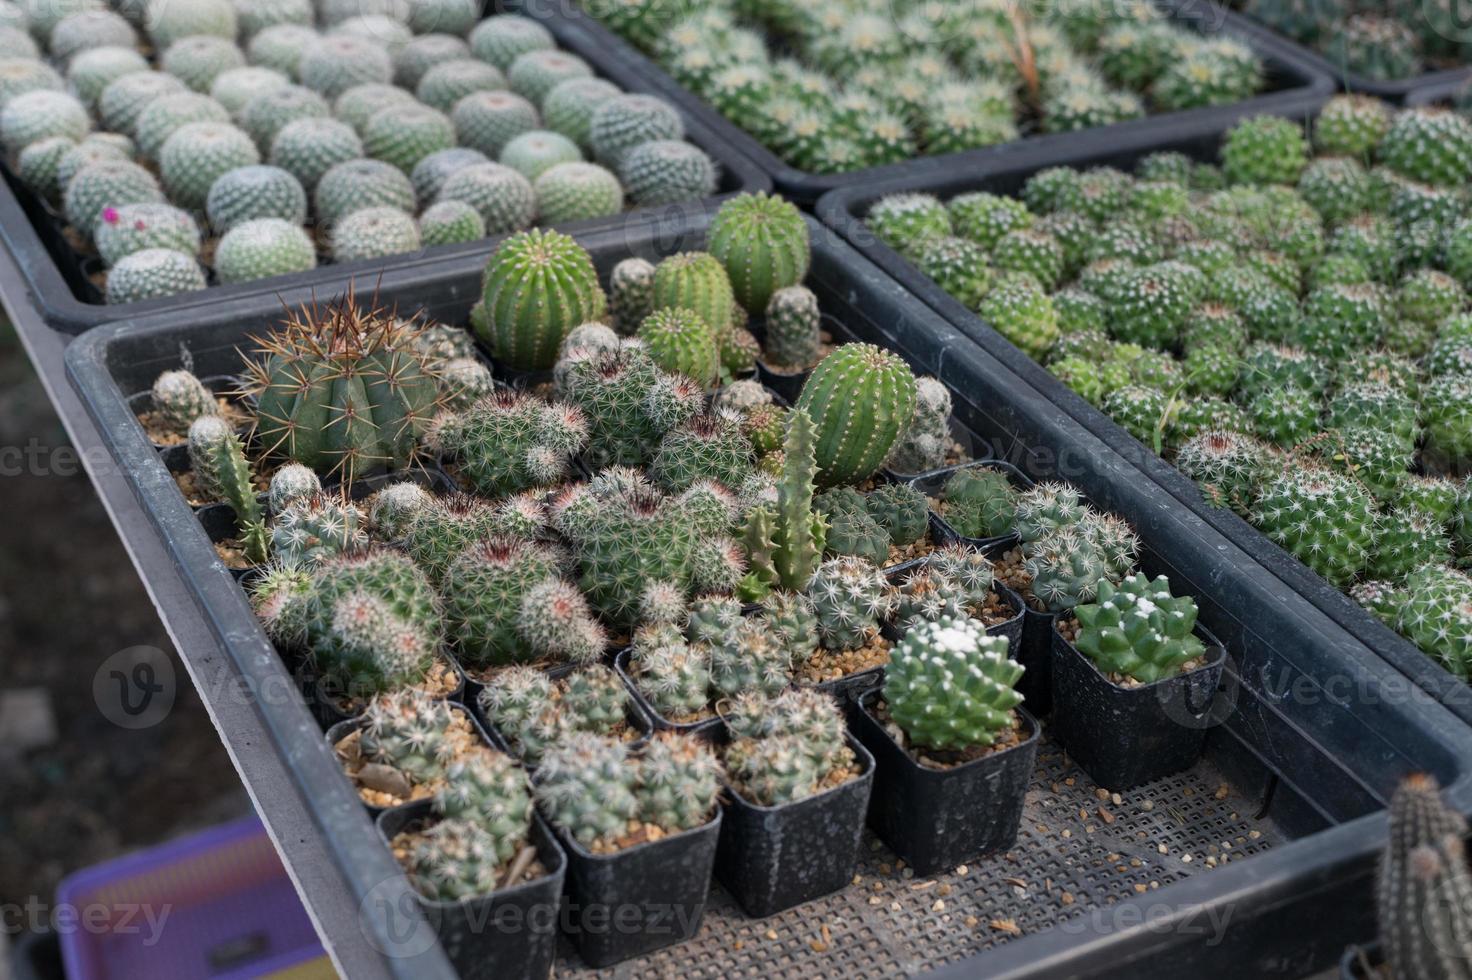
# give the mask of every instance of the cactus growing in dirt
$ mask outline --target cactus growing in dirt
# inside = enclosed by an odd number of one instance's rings
[[[494,496],[555,484],[567,476],[571,458],[587,446],[588,424],[581,410],[571,405],[544,402],[517,391],[498,390],[478,400],[462,412],[439,419],[431,434],[434,441],[458,467],[458,474],[479,494]]]
[[[164,371],[155,380],[151,390],[153,405],[171,427],[180,432],[187,432],[192,423],[200,416],[221,414],[215,395],[193,373],[186,369]]]
[[[764,504],[751,508],[741,533],[752,571],[742,583],[742,592],[748,598],[759,598],[774,588],[795,591],[805,588],[821,560],[826,540],[826,520],[814,508],[814,482],[816,475],[814,422],[804,413],[794,412],[788,414],[787,429],[782,448],[783,460],[775,505]]]
[[[790,689],[770,697],[755,692],[736,697],[722,716],[733,738],[723,756],[734,787],[760,805],[773,806],[796,801],[815,794],[834,773],[852,768],[856,760],[848,745],[842,712],[832,696],[814,690]]]
[[[353,553],[367,547],[366,517],[356,505],[339,496],[323,493],[316,493],[292,501],[280,510],[274,510],[270,541],[272,555],[281,561],[310,566],[334,556]]]
[[[426,576],[408,557],[384,550],[371,549],[326,560],[313,571],[310,587],[300,595],[300,614],[305,645],[325,679],[346,693],[369,696],[410,686],[423,678],[432,663],[442,630],[437,597]]]
[[[533,803],[525,772],[509,757],[498,752],[479,750],[451,763],[447,769],[445,782],[433,799],[435,812],[451,820],[462,820],[472,823],[494,840],[494,853],[503,862],[509,862],[524,843],[530,826]]]
[[[802,389],[795,408],[813,419],[816,437],[815,456],[818,466],[818,484],[826,486],[861,482],[879,468],[902,432],[907,428],[914,411],[917,385],[909,366],[892,353],[868,344],[845,344],[836,349],[815,368]]]
[[[1464,840],[1468,828],[1465,819],[1443,802],[1438,784],[1432,776],[1418,772],[1405,778],[1390,800],[1390,833],[1377,874],[1376,893],[1377,918],[1388,965],[1400,977],[1461,976],[1472,953],[1472,925],[1467,916],[1472,904],[1472,874],[1468,871]]]
[[[1205,645],[1193,633],[1197,615],[1196,603],[1188,596],[1176,597],[1171,594],[1168,580],[1163,575],[1152,580],[1141,574],[1126,576],[1117,587],[1107,581],[1101,582],[1097,601],[1077,606],[1074,612],[1080,624],[1075,646],[1107,674],[1121,674],[1146,684],[1174,676],[1188,663],[1205,655]]]
[[[268,455],[309,465],[319,472],[340,473],[347,482],[370,472],[406,467],[418,451],[418,441],[437,411],[439,394],[427,356],[414,345],[421,330],[380,309],[363,311],[350,295],[326,308],[306,307],[291,313],[281,328],[257,340],[259,359],[249,363],[248,386],[257,399],[255,435]]]
[[[452,746],[446,735],[456,716],[456,709],[448,702],[432,698],[421,692],[408,690],[387,693],[371,700],[362,716],[360,744],[363,755],[371,761],[391,766],[420,783],[426,783],[444,775],[446,767],[452,757]]]
[[[624,743],[588,733],[573,734],[543,755],[535,788],[536,799],[550,820],[580,844],[587,846],[612,841],[627,832],[630,823],[640,815],[640,802],[636,794],[640,773]]]
[[[709,250],[726,268],[736,300],[750,313],[769,309],[768,304],[778,291],[802,283],[810,262],[809,232],[801,214],[795,206],[779,197],[758,193],[741,195],[725,203],[712,221],[709,236]],[[790,361],[777,357],[777,363],[806,364],[812,361]]]
[[[409,872],[418,891],[429,900],[448,902],[464,901],[489,894],[502,886],[506,868],[525,843],[530,827],[532,807],[524,774],[514,767],[502,768],[474,759],[455,764],[458,786],[481,788],[475,797],[482,808],[494,807],[498,819],[488,824],[472,818],[444,819],[423,832],[408,856]]]
[[[1093,600],[1098,594],[1101,584],[1111,577],[1111,569],[1103,551],[1091,536],[1070,528],[1053,532],[1042,538],[1024,545],[1024,570],[1031,578],[1031,589],[1034,596],[1049,611],[1064,611]]]
[[[1066,483],[1048,482],[1039,484],[1016,496],[1015,509],[1016,527],[1024,546],[1075,526],[1084,519],[1088,508],[1077,491]]]
[[[576,325],[602,317],[606,302],[590,257],[571,237],[550,231],[532,231],[515,235],[503,242],[491,257],[484,274],[483,300],[487,311],[487,329],[480,337],[490,346],[496,358],[511,367],[522,370],[552,368],[564,335]]]
[[[947,479],[941,490],[941,497],[945,504],[944,518],[958,534],[973,538],[997,537],[1012,533],[1017,524],[1018,493],[1004,472],[984,467],[967,467],[956,471]]]
[[[944,618],[915,626],[892,650],[882,690],[891,715],[913,745],[942,750],[962,750],[975,746],[990,746],[1012,723],[1014,710],[1023,700],[1015,687],[1025,668],[1008,657],[1008,640],[987,635],[979,623],[965,618]]]
[[[721,766],[709,744],[700,738],[673,732],[659,732],[649,741],[637,761],[638,780],[635,792],[640,819],[673,833],[701,826],[711,818],[721,786]]]

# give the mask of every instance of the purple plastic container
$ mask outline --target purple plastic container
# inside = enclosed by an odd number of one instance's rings
[[[240,980],[291,970],[293,977],[335,976],[309,919],[261,823],[253,816],[74,873],[60,883],[57,894],[57,929],[68,980],[194,980]]]

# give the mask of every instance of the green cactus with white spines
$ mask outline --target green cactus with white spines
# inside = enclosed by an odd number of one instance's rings
[[[411,183],[420,202],[430,202],[437,199],[446,181],[457,172],[470,166],[491,162],[482,151],[467,147],[457,146],[430,154],[418,163],[410,174]]]
[[[778,197],[760,193],[738,196],[722,206],[712,221],[709,236],[709,249],[725,266],[736,300],[750,312],[767,311],[770,318],[770,303],[779,291],[801,284],[812,258],[807,226],[796,206]]]
[[[437,410],[438,393],[426,355],[414,346],[420,330],[381,311],[362,312],[348,299],[324,309],[309,307],[291,314],[284,324],[259,342],[259,358],[248,367],[250,387],[257,396],[256,438],[266,453],[276,458],[304,463],[321,472],[341,472],[347,481],[378,470],[403,468],[416,455],[418,442]],[[372,383],[338,384],[343,377],[372,379]],[[344,417],[349,424],[327,424]]]
[[[475,357],[458,357],[440,363],[437,372],[437,379],[446,409],[457,412],[463,411],[480,399],[493,393],[497,389],[490,368]],[[432,442],[434,433],[430,432],[425,439]]]
[[[317,266],[316,248],[311,239],[299,225],[277,218],[259,218],[238,223],[219,240],[214,257],[214,268],[220,283],[234,283],[311,270]]]
[[[806,369],[818,361],[821,350],[821,313],[816,295],[801,284],[781,288],[773,292],[765,309],[767,325],[765,355],[769,363],[787,368]]]
[[[419,783],[427,783],[442,777],[453,757],[453,749],[447,734],[456,717],[456,710],[449,702],[433,699],[421,692],[408,690],[388,693],[373,699],[364,711],[360,724],[360,746],[364,757],[373,762],[393,767]]]
[[[1018,492],[1004,473],[997,470],[980,467],[966,467],[948,477],[940,492],[945,505],[944,518],[958,534],[973,538],[998,537],[1012,533],[1017,524]]]
[[[293,83],[284,73],[268,67],[248,66],[228,68],[216,75],[207,91],[209,95],[227,109],[233,117],[241,113],[249,102],[262,92],[285,88]]]
[[[534,183],[539,213],[544,222],[556,224],[605,217],[622,213],[624,206],[623,189],[616,176],[610,171],[598,165],[579,161],[554,163],[538,175]]]
[[[485,269],[483,297],[488,316],[488,330],[481,336],[499,361],[519,370],[552,368],[562,339],[573,326],[601,317],[607,304],[589,254],[570,237],[549,231],[530,231],[513,236],[498,247]]]
[[[588,143],[596,160],[616,171],[635,147],[653,140],[679,140],[684,138],[683,118],[668,102],[658,97],[640,94],[622,94],[604,101],[593,113],[589,121]]]
[[[417,514],[432,504],[433,496],[420,485],[411,481],[401,481],[390,484],[370,497],[367,502],[369,525],[375,539],[384,542],[395,542],[403,538]],[[301,464],[288,464],[295,467]]]
[[[756,599],[772,589],[795,591],[805,588],[821,560],[826,542],[827,521],[814,507],[814,482],[816,477],[815,426],[806,413],[788,413],[775,504],[762,504],[752,508],[746,516],[742,537],[752,570],[743,583],[743,592]]]
[[[449,117],[427,106],[407,104],[385,108],[370,118],[362,132],[363,149],[369,156],[393,164],[407,175],[421,161],[432,153],[453,147],[456,141],[454,126]]]
[[[464,167],[448,177],[438,195],[438,202],[459,201],[474,207],[483,220],[490,235],[522,231],[530,226],[536,214],[537,201],[534,187],[520,172],[498,163],[485,162]]]
[[[254,95],[237,114],[237,124],[249,134],[263,153],[268,153],[277,135],[291,122],[312,118],[329,118],[332,114],[328,101],[315,91],[297,85],[274,88]],[[138,126],[140,147],[148,152],[143,136],[143,124],[153,109],[144,110]]]
[[[519,56],[530,51],[554,49],[555,42],[550,33],[539,23],[529,18],[514,14],[498,14],[486,18],[470,31],[468,39],[470,48],[476,57],[504,71],[508,70]]]
[[[339,555],[351,554],[368,547],[369,539],[365,529],[366,517],[356,505],[339,497],[327,494],[314,494],[294,501],[279,510],[274,510],[271,532],[271,553],[277,560],[303,566],[312,566]]]
[[[615,839],[627,831],[630,822],[641,814],[640,799],[636,796],[639,772],[623,742],[579,732],[546,752],[539,767],[535,793],[537,801],[552,822],[584,846]]]
[[[823,647],[832,650],[850,650],[862,648],[877,635],[879,624],[892,614],[895,603],[894,595],[878,568],[871,563],[852,557],[841,557],[822,562],[805,588],[818,619],[818,633]]]
[[[90,110],[95,111],[102,92],[114,81],[129,74],[145,72],[149,70],[148,62],[132,47],[114,47],[98,47],[83,52],[73,59],[67,69],[67,78],[70,88]]]
[[[778,806],[816,795],[835,772],[854,767],[854,756],[847,743],[842,714],[832,696],[809,690],[790,690],[770,698],[754,693],[740,696],[723,716],[734,738],[722,755],[734,787],[753,802],[763,806]]]
[[[1023,700],[1015,688],[1025,668],[1008,657],[1008,643],[1004,638],[987,636],[978,622],[963,618],[947,618],[915,626],[892,650],[882,691],[892,718],[904,731],[911,744],[931,749],[957,750],[994,744],[1003,731],[1013,723],[1013,711]]]
[[[457,475],[481,495],[496,496],[552,485],[567,477],[571,459],[587,445],[589,426],[581,410],[559,403],[547,403],[520,393],[502,390],[486,396],[455,415],[439,420],[434,434],[442,451],[457,464]]]
[[[428,830],[412,856],[421,888],[426,880],[436,885],[440,899],[453,900],[484,894],[496,887],[499,868],[509,863],[526,844],[532,822],[533,800],[525,772],[505,755],[481,749],[447,765],[445,783],[434,797],[434,811],[446,819]],[[491,861],[484,866],[488,880],[479,872],[466,874],[481,863],[474,858],[467,862],[441,835],[443,829],[458,825],[473,828],[471,850],[478,853],[483,847]],[[461,839],[461,832],[452,832],[450,840]]]
[[[1026,547],[1023,569],[1031,577],[1031,593],[1047,611],[1065,611],[1096,599],[1102,584],[1111,578],[1112,572],[1101,549],[1090,536],[1076,531],[1064,530],[1052,534]]]
[[[1241,515],[1249,515],[1259,486],[1268,473],[1273,457],[1267,447],[1253,437],[1230,431],[1208,431],[1187,440],[1177,451],[1176,465],[1206,490],[1209,501],[1221,506],[1227,506]]]
[[[21,181],[27,188],[49,200],[56,201],[65,186],[60,177],[59,169],[62,158],[75,158],[75,152],[80,145],[69,137],[53,136],[32,143],[16,154],[16,171]]]
[[[545,671],[529,665],[514,665],[489,676],[477,698],[477,703],[490,723],[505,737],[514,752],[529,762],[536,763],[546,746],[539,738],[543,720],[555,706],[559,686]]]
[[[486,236],[485,222],[476,209],[470,205],[459,201],[442,201],[428,207],[418,218],[422,246],[429,247],[478,241]]]
[[[219,75],[229,70],[246,66],[245,54],[229,39],[205,35],[192,35],[178,40],[164,49],[159,62],[163,70],[181,79],[192,91],[208,93]]]
[[[729,332],[733,325],[734,294],[725,269],[716,257],[704,252],[681,252],[663,259],[655,268],[651,286],[652,309],[686,309],[694,312],[719,336]]]
[[[1402,602],[1395,620],[1396,629],[1458,677],[1466,678],[1472,669],[1472,580],[1463,572],[1444,566],[1428,564],[1412,572],[1406,579]]]
[[[894,623],[903,634],[921,623],[936,621],[943,618],[964,618],[967,614],[967,598],[963,590],[942,572],[928,565],[908,572],[898,586]]]
[[[111,305],[137,302],[205,289],[207,284],[203,270],[194,256],[165,248],[146,248],[124,257],[109,270],[106,291],[106,302]]]
[[[637,762],[638,781],[636,791],[640,819],[673,833],[702,826],[712,817],[721,787],[721,766],[708,742],[695,737],[672,732],[659,732],[647,744]]]
[[[1080,625],[1075,645],[1108,674],[1121,674],[1146,684],[1174,676],[1187,664],[1205,655],[1204,643],[1192,633],[1198,609],[1191,597],[1173,597],[1164,575],[1152,581],[1142,574],[1127,576],[1117,588],[1108,582],[1101,583],[1098,601],[1075,608]]]
[[[356,132],[345,123],[330,118],[308,117],[291,121],[278,130],[269,148],[268,162],[294,175],[308,191],[313,190],[324,175],[337,164],[362,157],[364,153],[363,143]]]
[[[368,696],[404,688],[422,680],[431,665],[441,633],[438,600],[427,579],[409,558],[392,552],[373,549],[324,561],[311,574],[311,586],[298,598],[305,645],[325,678],[347,693]]]
[[[47,138],[60,136],[76,140],[84,138],[92,127],[86,108],[76,98],[63,92],[46,89],[37,89],[16,95],[5,102],[0,112],[0,142],[10,154],[17,154],[31,144]]]
[[[1472,458],[1472,411],[1468,407],[1472,394],[1472,374],[1453,373],[1440,376],[1428,383],[1422,395],[1421,409],[1424,415],[1426,436],[1425,457],[1456,472],[1463,472]]]
[[[791,655],[785,643],[769,629],[763,620],[743,618],[710,646],[710,685],[716,697],[734,697],[743,693],[753,691],[769,695],[780,693],[791,682]]]
[[[486,538],[508,533],[506,515],[492,502],[467,493],[452,493],[444,495],[435,495],[414,513],[408,523],[399,546],[437,583],[442,579],[455,559],[471,545]]]
[[[589,452],[594,466],[617,465],[641,465],[652,458],[663,435],[698,414],[703,400],[703,389],[690,379],[662,372],[641,346],[627,345],[615,350],[584,348],[571,350],[556,366],[558,394],[582,408],[590,424]]]
[[[412,214],[390,206],[357,209],[334,225],[331,232],[331,248],[334,259],[339,262],[361,261],[418,251],[423,245],[418,226]]]
[[[640,257],[621,260],[613,269],[609,281],[609,312],[614,328],[621,334],[626,336],[634,333],[654,309],[654,279],[657,267]]]
[[[268,26],[251,36],[246,44],[247,58],[251,64],[271,68],[291,78],[297,78],[300,60],[305,48],[320,36],[315,28],[302,24],[287,23]]]
[[[1024,545],[1039,541],[1061,531],[1077,526],[1087,515],[1088,507],[1076,490],[1064,483],[1046,482],[1035,486],[1016,496],[1014,506],[1015,526]]]
[[[431,33],[414,36],[404,36],[401,42],[393,42],[390,46],[394,83],[409,92],[414,92],[423,78],[434,66],[451,61],[472,58],[468,45],[463,38],[441,33]]]
[[[897,194],[883,198],[871,208],[866,218],[867,225],[881,240],[903,254],[909,254],[927,239],[950,236],[953,232],[952,218],[946,206],[933,196],[924,194]],[[983,242],[983,247],[989,248],[991,243]]]
[[[344,34],[326,35],[304,47],[297,68],[297,74],[302,85],[329,99],[336,98],[355,86],[365,84],[386,84],[393,80],[394,70],[393,62],[384,47],[370,39]]]
[[[458,649],[467,660],[481,667],[544,659],[589,663],[601,656],[607,639],[579,591],[560,577],[559,556],[547,546],[503,537],[485,539],[469,546],[452,561],[442,578],[447,620]]]
[[[175,431],[187,432],[194,421],[203,415],[220,415],[220,409],[215,396],[194,374],[187,370],[168,370],[161,373],[155,380],[151,388],[152,405]]]
[[[163,192],[154,176],[142,167],[127,160],[92,162],[77,173],[65,190],[63,198],[63,208],[67,221],[82,234],[91,237],[109,209],[115,209],[132,204],[166,204]]]
[[[535,106],[529,101],[511,92],[495,91],[482,91],[464,97],[452,109],[450,114],[459,144],[479,150],[491,158],[498,157],[512,140],[520,135],[541,129],[542,121]]]
[[[645,345],[652,360],[662,369],[688,377],[707,389],[713,387],[719,378],[720,364],[716,336],[711,326],[694,310],[680,307],[663,307],[652,312],[639,327],[638,337]]]
[[[1368,491],[1356,481],[1319,468],[1299,468],[1283,471],[1263,485],[1252,521],[1277,543],[1286,548],[1335,585],[1346,585],[1366,565],[1375,531],[1374,502]]]
[[[914,411],[916,383],[910,368],[895,355],[868,344],[849,344],[838,347],[818,365],[805,383],[796,406],[815,421],[818,483],[825,486],[859,482],[874,473],[882,464],[898,438],[908,426]]]
[[[208,122],[186,124],[173,132],[159,149],[158,160],[163,186],[177,205],[192,209],[201,209],[205,207],[210,189],[217,179],[236,169],[259,164],[260,156],[253,141],[242,131],[228,124]]]
[[[271,478],[268,489],[267,502],[269,512],[274,516],[284,513],[288,506],[296,502],[310,498],[323,491],[320,479],[314,471],[298,463],[288,463],[278,468]]]
[[[684,202],[716,194],[719,182],[719,175],[715,162],[700,148],[680,140],[652,140],[637,146],[627,154],[618,172],[630,200],[640,206],[654,206]]]
[[[434,66],[421,77],[416,89],[416,96],[422,103],[442,113],[449,113],[460,99],[476,91],[505,90],[506,82],[504,75],[490,64],[472,58],[451,60]]]
[[[887,534],[892,545],[899,547],[904,547],[919,541],[928,530],[928,503],[924,494],[908,484],[892,483],[882,485],[865,496],[864,503],[868,513]]]
[[[303,225],[307,217],[307,194],[301,183],[292,174],[275,166],[249,165],[230,170],[216,179],[210,187],[205,200],[205,211],[214,230],[222,234],[239,224],[256,219],[278,219],[294,225]]]
[[[1452,546],[1444,523],[1431,514],[1415,507],[1396,506],[1379,515],[1376,540],[1377,548],[1370,556],[1370,573],[1377,578],[1398,582],[1404,580],[1417,569],[1425,565],[1450,565],[1452,558]]]
[[[665,717],[677,719],[693,715],[707,706],[710,681],[710,659],[708,646],[693,647],[677,635],[646,638],[642,643],[636,640],[632,660],[632,665],[639,689],[655,710]]]
[[[1059,337],[1057,311],[1051,298],[1036,278],[1026,273],[1010,273],[999,277],[988,292],[978,312],[995,329],[1030,356],[1041,360]]]
[[[901,473],[918,473],[938,468],[946,463],[953,443],[950,427],[952,404],[950,389],[933,377],[919,377],[916,381],[916,407],[909,426],[896,442],[885,464],[889,469]]]

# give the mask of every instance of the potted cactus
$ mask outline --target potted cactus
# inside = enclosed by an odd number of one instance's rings
[[[622,741],[577,732],[544,753],[534,781],[537,804],[555,828],[568,854],[569,913],[564,924],[589,966],[600,967],[690,939],[700,929],[722,817],[716,800],[720,790],[720,764],[709,744],[695,736],[661,731],[635,755]]]
[[[1096,601],[1075,606],[1071,618],[1055,625],[1052,683],[1054,709],[1050,732],[1078,764],[1104,789],[1122,791],[1191,766],[1199,757],[1212,719],[1210,712],[1225,660],[1225,650],[1197,622],[1197,606],[1189,596],[1172,596],[1166,576],[1127,575],[1117,586],[1106,580],[1100,583]]]
[[[948,617],[916,625],[894,648],[883,683],[856,698],[851,709],[855,732],[877,761],[876,780],[869,820],[879,836],[919,874],[930,874],[1012,845],[1019,829],[1024,796],[1035,764],[1040,728],[1023,707],[1016,685],[1026,668],[1009,657],[1007,640],[987,635],[980,624],[969,618]]]
[[[920,624],[946,617],[970,616],[981,622],[989,634],[1007,639],[1011,656],[1017,657],[1024,629],[1025,615],[1022,599],[1015,592],[995,580],[993,561],[983,552],[957,543],[937,549],[914,568],[907,571],[897,584],[893,631],[901,636]]]
[[[537,980],[549,976],[557,946],[557,924],[567,859],[547,825],[536,815],[525,773],[507,756],[484,747],[447,767],[444,783],[433,796],[385,811],[378,818],[379,833],[411,879],[423,913],[461,976],[488,980],[510,977]]]
[[[790,689],[772,698],[755,692],[736,699],[723,715],[725,741],[722,750],[729,791],[723,801],[723,828],[716,857],[716,875],[751,917],[765,917],[839,889],[851,882],[873,780],[874,761],[868,751],[846,731],[842,711],[832,696],[812,690]]]
[[[533,768],[539,763],[543,752],[572,732],[584,731],[638,745],[652,730],[652,724],[616,672],[601,664],[563,666],[546,672],[521,664],[498,673],[476,692],[473,699],[474,708],[506,750]]]

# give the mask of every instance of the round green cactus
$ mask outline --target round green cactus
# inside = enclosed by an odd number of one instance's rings
[[[1366,564],[1375,532],[1374,503],[1368,491],[1356,481],[1324,470],[1300,467],[1282,472],[1264,484],[1252,520],[1272,539],[1290,551],[1335,585],[1347,585]]]
[[[296,72],[302,85],[329,99],[335,98],[355,86],[365,84],[386,84],[394,79],[393,61],[383,46],[369,39],[341,34],[324,36],[303,48]]]
[[[258,218],[237,223],[220,240],[215,252],[214,267],[220,282],[228,284],[311,270],[317,265],[315,244],[299,224],[277,218]]]
[[[86,136],[92,125],[86,109],[77,99],[68,94],[47,89],[39,89],[14,96],[8,100],[0,111],[0,141],[9,153],[17,154],[29,145],[43,139],[60,136],[79,141]]]
[[[449,200],[433,204],[421,214],[419,221],[420,232],[423,245],[428,247],[477,241],[485,237],[487,232],[484,220],[476,209],[464,202]]]
[[[251,64],[271,68],[293,79],[299,78],[299,64],[303,51],[320,36],[316,29],[305,24],[288,24],[271,25],[251,36],[247,48],[247,57]]]
[[[432,202],[436,200],[446,181],[457,172],[470,166],[490,162],[483,152],[467,147],[454,147],[428,155],[416,165],[409,177],[420,202]]]
[[[105,300],[110,304],[130,303],[204,289],[207,285],[203,270],[194,256],[166,248],[144,248],[126,256],[109,269]]]
[[[394,207],[385,206],[357,209],[336,223],[331,231],[331,248],[334,259],[339,262],[359,261],[418,251],[422,246],[418,225],[412,214]]]
[[[601,78],[573,78],[561,82],[549,92],[542,105],[546,127],[572,140],[587,153],[594,153],[591,138],[592,119],[602,105],[621,94],[617,86]]]
[[[972,619],[948,617],[914,626],[891,652],[883,692],[891,715],[913,745],[945,750],[962,750],[970,747],[992,745],[1006,728],[1013,724],[1013,711],[1023,700],[1015,688],[1025,669],[1008,657],[1008,640],[987,635],[981,625]]]
[[[163,70],[181,79],[191,90],[208,94],[219,75],[228,70],[244,67],[246,63],[245,54],[228,38],[206,35],[193,35],[179,39],[165,48],[159,65]]]
[[[589,144],[598,162],[616,170],[621,166],[631,150],[637,146],[653,140],[681,140],[684,135],[683,118],[668,102],[658,97],[640,94],[623,94],[604,101],[594,112],[589,122]]]
[[[221,234],[246,221],[268,218],[276,218],[294,225],[303,225],[307,217],[307,195],[301,184],[293,175],[278,167],[265,165],[248,165],[228,171],[213,182],[206,198],[205,209],[212,227]]]
[[[1079,605],[1074,611],[1080,625],[1074,645],[1105,673],[1122,675],[1147,684],[1177,675],[1185,665],[1205,655],[1204,643],[1193,633],[1197,617],[1197,605],[1189,596],[1173,597],[1165,575],[1151,580],[1141,573],[1125,577],[1117,587],[1107,581],[1100,584],[1097,602]]]
[[[537,801],[552,822],[580,844],[587,846],[601,840],[612,840],[627,832],[628,823],[642,812],[636,792],[638,773],[623,742],[587,733],[575,733],[545,753],[539,768],[535,793]]]
[[[364,146],[357,133],[348,124],[329,118],[310,117],[291,121],[279,129],[269,148],[268,160],[271,164],[292,174],[308,192],[313,191],[323,175],[335,165],[364,156]]]
[[[707,389],[713,387],[719,376],[719,355],[714,331],[695,311],[679,307],[658,309],[645,319],[638,332],[649,351],[650,357],[664,370],[685,375]]]
[[[216,180],[233,170],[258,164],[260,160],[258,149],[248,135],[236,127],[224,123],[200,122],[183,125],[167,139],[160,150],[158,160],[163,185],[173,202],[188,209],[202,209],[206,207],[210,190]]]
[[[481,494],[493,496],[553,485],[567,476],[571,458],[586,446],[589,426],[579,410],[559,403],[549,404],[517,393],[497,391],[438,424],[435,437],[441,449],[458,465],[460,478]]]
[[[518,136],[541,128],[542,122],[535,106],[520,95],[504,91],[480,91],[462,98],[451,110],[451,118],[458,142],[464,146],[478,150],[490,158],[497,158],[511,140]]]
[[[485,18],[469,33],[468,42],[474,56],[505,72],[522,55],[530,51],[554,49],[556,45],[552,35],[540,23],[527,17],[514,14],[497,14]]]
[[[520,172],[501,164],[487,162],[463,167],[447,178],[438,196],[439,202],[454,201],[463,202],[475,208],[484,222],[489,235],[526,230],[535,218],[537,201],[534,187]]]
[[[190,255],[198,255],[201,244],[201,232],[194,219],[186,212],[166,204],[140,203],[105,208],[94,232],[97,248],[106,265],[112,266],[128,255],[147,248],[164,248]]]
[[[294,121],[311,118],[327,118],[332,114],[328,102],[319,94],[301,86],[291,85],[272,89],[253,96],[238,114],[238,123],[251,137],[262,152],[268,153],[280,131]],[[141,132],[142,124],[140,120],[140,146],[143,142]]]
[[[503,74],[493,66],[475,59],[456,59],[439,64],[430,69],[420,80],[416,89],[416,94],[419,100],[430,107],[443,113],[449,113],[461,98],[474,92],[505,89],[507,83]]]
[[[499,361],[522,371],[551,368],[564,337],[572,327],[601,317],[607,303],[590,256],[571,237],[550,231],[529,231],[513,236],[502,243],[491,257],[484,274],[483,300],[489,321],[482,337]]]
[[[124,75],[107,85],[99,95],[97,106],[98,117],[103,127],[114,132],[132,134],[138,117],[151,101],[164,95],[178,94],[186,91],[186,86],[172,76],[159,72],[138,72]]]
[[[909,367],[895,355],[868,344],[846,344],[836,349],[816,367],[802,389],[796,407],[813,418],[817,432],[818,483],[825,486],[860,482],[878,469],[909,424],[915,408],[917,383]]]
[[[636,147],[628,153],[618,172],[630,198],[639,206],[653,206],[683,202],[713,195],[717,190],[719,179],[715,164],[704,151],[686,142],[673,140],[652,140]]]
[[[523,52],[507,67],[506,72],[512,91],[540,107],[545,98],[558,84],[571,78],[590,77],[594,74],[585,61],[573,54],[559,50],[537,49]]]
[[[778,197],[761,193],[739,196],[724,204],[712,221],[709,236],[709,250],[725,267],[737,302],[750,312],[767,310],[772,297],[780,290],[800,284],[806,275],[810,260],[809,232],[800,212],[790,203]]]
[[[552,165],[537,177],[534,184],[538,203],[538,210],[544,222],[555,224],[610,216],[622,213],[624,206],[623,189],[616,176],[599,165],[581,162],[565,162]]]
[[[313,195],[314,207],[319,220],[330,227],[357,210],[374,207],[393,207],[410,213],[417,207],[413,185],[401,170],[383,161],[359,159],[337,164],[328,170],[319,181]]]
[[[498,159],[501,164],[512,168],[530,180],[535,180],[550,168],[562,163],[581,162],[582,154],[573,141],[557,133],[546,130],[533,130],[516,135],[503,147]]]

